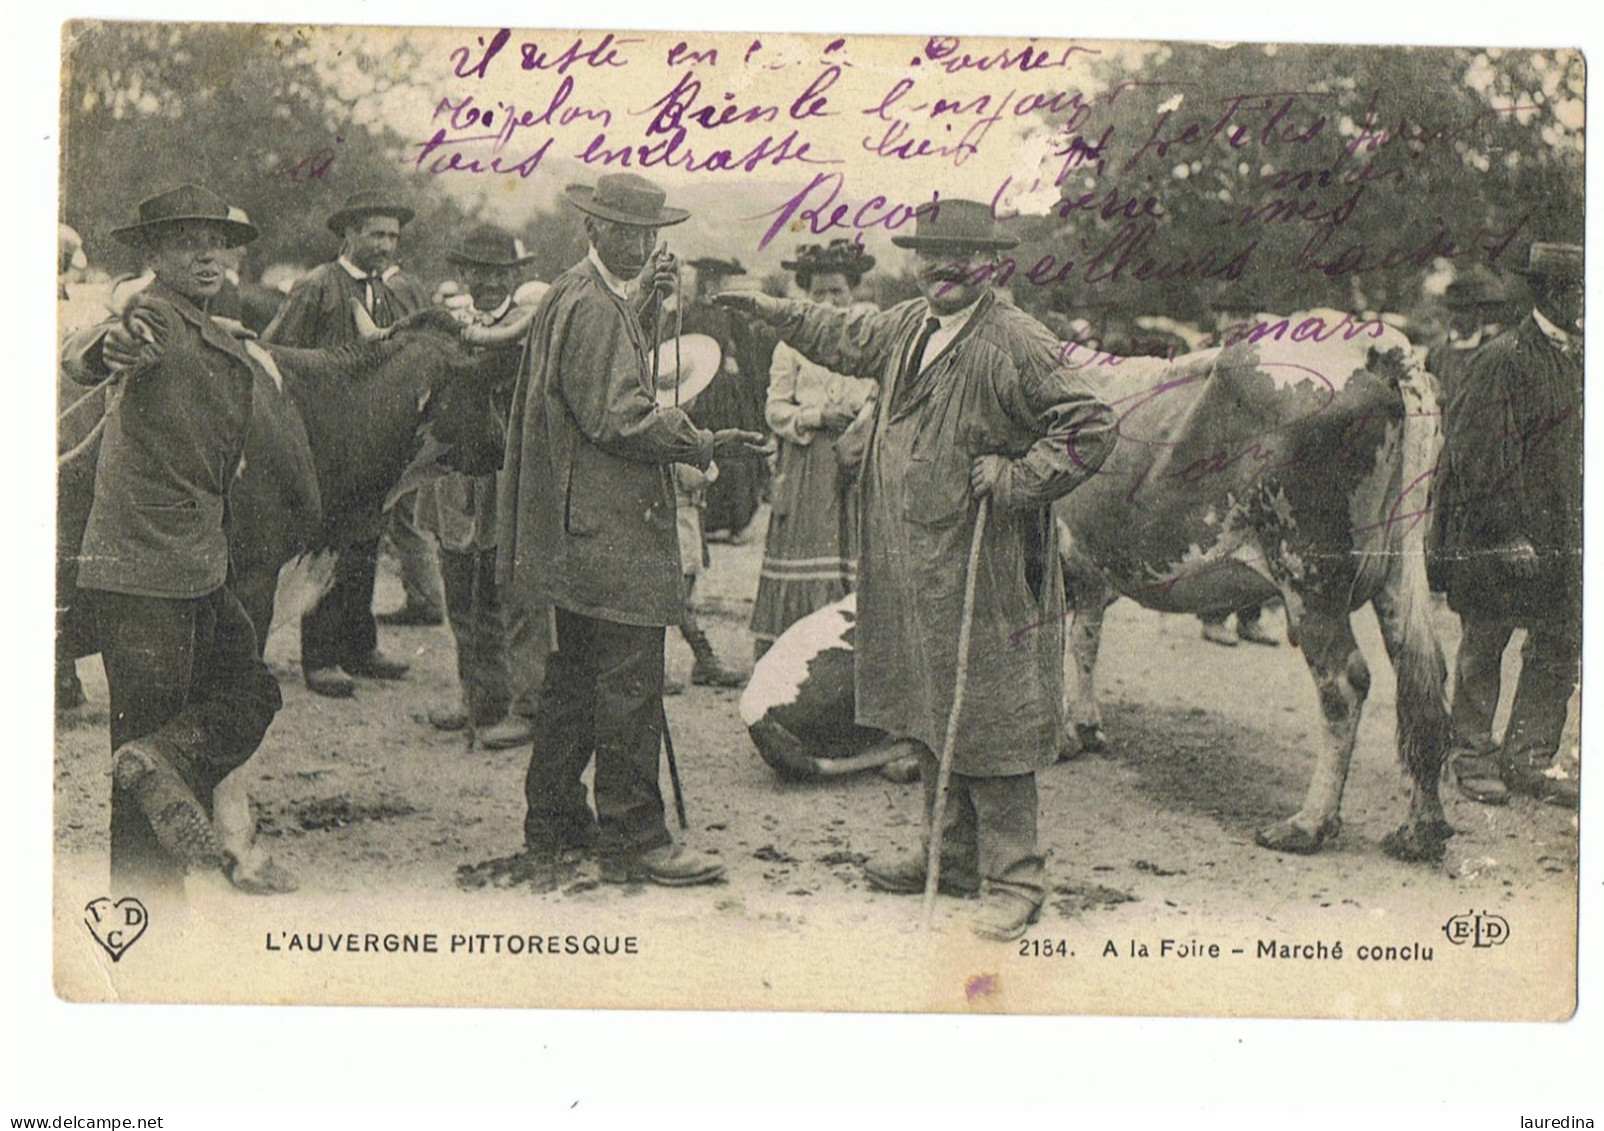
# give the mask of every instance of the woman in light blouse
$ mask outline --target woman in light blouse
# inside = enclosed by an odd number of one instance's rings
[[[755,637],[755,655],[760,658],[777,637],[794,622],[851,592],[856,566],[856,510],[849,477],[837,467],[835,441],[876,396],[876,381],[841,375],[809,361],[783,342],[774,351],[766,410],[766,421],[779,439],[778,472],[772,488],[772,511],[751,627]],[[875,261],[850,240],[837,240],[828,245],[801,245],[796,260],[783,263],[810,300],[843,308],[853,305],[855,289]]]

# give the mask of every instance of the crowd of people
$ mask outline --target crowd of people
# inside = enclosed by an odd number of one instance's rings
[[[671,836],[658,775],[666,727],[665,631],[676,626],[694,653],[693,684],[736,687],[747,677],[715,652],[696,615],[697,582],[716,534],[739,535],[771,504],[750,628],[756,660],[799,618],[857,592],[857,722],[914,745],[926,799],[926,843],[865,866],[868,882],[891,893],[924,890],[930,836],[940,837],[943,892],[977,896],[973,930],[987,939],[1016,939],[1038,915],[1048,889],[1037,837],[1037,772],[1056,759],[1062,689],[1062,607],[1051,504],[1094,474],[1115,441],[1114,416],[1088,371],[1064,366],[1059,336],[1007,299],[975,267],[1016,244],[983,203],[945,199],[891,241],[909,252],[920,296],[883,311],[857,297],[876,260],[849,239],[801,246],[784,264],[799,299],[728,285],[746,272],[737,259],[676,260],[659,237],[690,216],[647,178],[620,172],[566,190],[586,233],[587,253],[547,286],[526,280],[530,259],[513,233],[481,223],[452,244],[453,285],[432,294],[398,265],[411,208],[375,193],[354,194],[327,222],[339,253],[301,278],[259,336],[223,312],[226,256],[259,234],[243,211],[189,184],[148,199],[115,235],[142,253],[152,279],[116,317],[67,338],[63,366],[78,381],[118,385],[105,425],[77,584],[92,606],[111,699],[113,874],[128,884],[177,884],[186,868],[229,866],[211,817],[212,790],[256,749],[282,702],[251,621],[230,591],[227,499],[243,453],[255,376],[274,369],[274,348],[331,349],[424,325],[453,327],[469,365],[472,412],[437,416],[389,498],[338,531],[334,581],[300,625],[305,686],[322,697],[350,698],[362,679],[407,679],[408,664],[379,647],[378,623],[450,623],[461,695],[429,711],[429,722],[489,748],[529,747],[522,870],[538,882],[592,855],[605,881],[698,885],[722,876],[719,859]],[[1433,356],[1446,402],[1434,574],[1464,626],[1453,705],[1455,777],[1466,797],[1495,805],[1518,793],[1574,806],[1575,781],[1550,772],[1580,660],[1581,249],[1537,243],[1525,271],[1533,308],[1501,333],[1512,299],[1492,272],[1467,273],[1448,290],[1451,330]],[[1528,630],[1511,724],[1494,737],[1502,654],[1516,627]],[[1207,640],[1275,643],[1252,607],[1205,616]],[[383,543],[400,563],[406,603],[376,619],[373,588]],[[1026,648],[1001,646],[1018,623],[1045,626]],[[969,692],[955,733],[948,729],[963,682]]]

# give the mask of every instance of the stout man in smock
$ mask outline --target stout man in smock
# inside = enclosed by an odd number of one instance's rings
[[[534,726],[534,745],[526,779],[525,846],[530,861],[541,867],[595,845],[605,881],[687,885],[715,881],[724,870],[715,858],[674,843],[666,825],[658,772],[662,736],[665,627],[683,618],[683,584],[670,465],[679,461],[705,470],[714,458],[759,450],[760,433],[699,430],[680,408],[658,406],[649,359],[656,344],[644,324],[659,296],[673,291],[677,265],[657,239],[658,229],[686,220],[687,211],[666,206],[663,190],[636,174],[610,174],[590,186],[569,186],[567,200],[586,215],[589,254],[556,281],[536,312],[514,396],[498,502],[498,581],[509,594],[531,592],[554,605],[556,637]],[[580,777],[594,753],[594,812]]]
[[[923,296],[881,313],[745,295],[720,298],[759,314],[805,357],[842,374],[877,378],[883,393],[853,428],[873,423],[863,466],[856,661],[856,722],[919,742],[927,821],[934,806],[940,752],[953,704],[967,562],[980,499],[990,497],[992,510],[980,550],[966,692],[957,735],[943,844],[943,890],[984,895],[972,926],[982,938],[1016,939],[1037,915],[1046,893],[1043,858],[1037,845],[1037,770],[1054,761],[1061,723],[1063,597],[1050,504],[1092,475],[1111,449],[1112,413],[1079,377],[1059,365],[1060,344],[1041,324],[992,293],[990,264],[1017,239],[997,232],[987,205],[945,199],[918,217],[914,234],[893,241],[918,253],[917,276]],[[926,883],[925,855],[870,862],[867,879],[882,890],[917,894]]]

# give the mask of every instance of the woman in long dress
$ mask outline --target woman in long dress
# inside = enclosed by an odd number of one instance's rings
[[[774,349],[765,419],[779,441],[778,472],[772,487],[772,510],[751,627],[758,659],[789,625],[852,591],[856,568],[856,512],[848,476],[839,469],[835,451],[837,439],[878,393],[875,380],[843,376],[810,361],[783,342]],[[844,308],[853,305],[855,289],[875,261],[849,240],[835,240],[829,245],[801,245],[796,259],[783,264],[811,300]]]

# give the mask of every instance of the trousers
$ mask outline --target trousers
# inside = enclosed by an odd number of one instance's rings
[[[258,654],[255,628],[237,599],[226,586],[195,600],[147,597],[97,591],[91,594],[110,698],[110,737],[113,751],[135,739],[145,739],[165,754],[208,810],[217,784],[253,755],[282,703],[279,685]],[[177,888],[183,869],[162,850],[138,806],[114,787],[111,800],[111,872],[118,891]]]
[[[405,597],[405,608],[419,610],[425,609],[438,614],[445,609],[445,598],[442,587],[442,564],[437,561],[433,540],[419,528],[416,519],[417,494],[413,493],[393,506],[386,524],[384,537],[395,556]]]
[[[1503,764],[1547,767],[1557,751],[1564,726],[1568,701],[1577,684],[1580,653],[1578,626],[1569,618],[1527,623],[1527,637],[1521,652],[1522,661],[1508,727],[1499,752]],[[1469,613],[1462,615],[1462,638],[1458,653],[1451,716],[1455,747],[1486,754],[1500,748],[1492,736],[1493,720],[1502,689],[1501,674],[1502,656],[1518,624],[1515,620]]]
[[[1038,848],[1038,792],[1035,772],[993,777],[951,774],[943,824],[942,845],[943,868],[950,866],[956,874],[978,877],[988,888],[1008,892],[1039,906],[1045,901],[1045,860]],[[935,807],[939,777],[939,760],[928,747],[920,743],[918,756],[924,796],[925,826],[928,830]],[[923,850],[928,855],[928,837]]]
[[[488,726],[506,717],[511,699],[508,648],[505,613],[496,579],[496,552],[457,552],[442,548],[440,554],[441,572],[444,583],[447,615],[457,647],[457,669],[462,688],[464,705],[476,726]]]
[[[646,851],[671,843],[658,776],[663,719],[664,628],[620,624],[576,614],[560,607],[555,610],[556,649],[548,658],[544,688],[535,717],[535,735],[525,783],[525,843],[530,852],[547,853],[594,842],[599,856],[622,856]],[[581,776],[594,755],[594,812],[588,804]]]
[[[378,559],[379,539],[375,537],[340,546],[335,568],[333,585],[312,610],[303,616],[301,628],[302,665],[304,670],[351,665],[360,666],[377,648],[377,626],[372,609]]]

